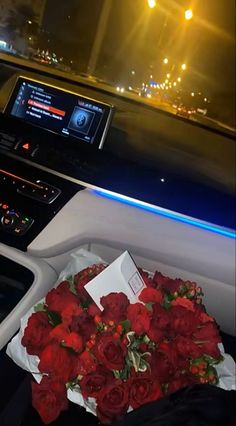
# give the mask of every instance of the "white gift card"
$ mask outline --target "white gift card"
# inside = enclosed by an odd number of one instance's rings
[[[120,293],[120,292],[125,293],[131,303],[135,303],[139,301],[138,297],[140,293],[146,286],[133,260],[127,250],[123,254],[112,263],[103,271],[97,276],[84,286],[86,290],[100,309],[103,310],[103,308],[100,303],[100,298],[113,292]]]

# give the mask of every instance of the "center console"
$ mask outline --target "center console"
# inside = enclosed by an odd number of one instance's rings
[[[91,159],[101,149],[108,130],[113,110],[112,106],[48,84],[25,77],[18,78],[3,112],[0,116],[0,183],[1,187],[0,200],[0,241],[23,251],[74,194],[83,188],[79,183],[96,181],[96,165],[91,163]]]

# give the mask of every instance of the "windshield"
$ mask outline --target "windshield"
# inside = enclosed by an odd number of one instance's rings
[[[104,0],[69,0],[61,2],[57,0],[0,0],[0,51],[54,68],[56,74],[57,70],[68,73],[73,80],[78,74],[88,78],[95,84],[105,84],[110,91],[162,109],[191,121],[234,132],[236,127],[235,100],[235,6],[234,0]]]

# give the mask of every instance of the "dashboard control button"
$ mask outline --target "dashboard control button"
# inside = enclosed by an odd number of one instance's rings
[[[53,202],[60,194],[61,190],[40,180],[37,180],[35,186],[34,186],[27,184],[23,186],[23,185],[17,189],[17,192],[34,199],[38,201],[43,202],[49,204]]]
[[[33,218],[27,216],[14,209],[9,207],[9,205],[1,201],[0,206],[0,229],[12,234],[21,236],[22,235],[26,233],[30,227],[34,222]]]
[[[18,152],[24,155],[28,156],[32,156],[37,151],[38,147],[38,145],[30,141],[25,140],[21,140],[16,144],[14,149]]]
[[[11,216],[13,215],[7,214],[6,214],[2,216],[1,221],[2,225],[5,227],[11,227],[13,225],[14,221],[14,217]]]

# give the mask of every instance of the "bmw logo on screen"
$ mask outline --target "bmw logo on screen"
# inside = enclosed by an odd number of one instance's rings
[[[73,112],[69,123],[68,128],[74,131],[82,133],[87,135],[91,126],[95,113],[93,112],[80,107],[75,107]]]

